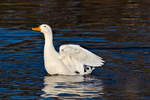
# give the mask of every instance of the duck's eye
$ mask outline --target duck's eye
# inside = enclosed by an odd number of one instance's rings
[[[44,27],[46,27],[45,25]]]

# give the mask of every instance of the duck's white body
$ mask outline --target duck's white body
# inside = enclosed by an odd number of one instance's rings
[[[43,24],[44,25],[39,25],[41,26],[37,28],[33,28],[33,30],[40,31],[44,34],[45,39],[44,54],[44,61],[45,67],[48,73],[52,75],[53,74],[73,75],[80,75],[89,74],[94,70],[94,67],[95,67],[99,67],[102,66],[104,61],[103,62],[102,58],[83,48],[78,45],[71,45],[73,44],[64,45],[60,46],[59,53],[55,50],[53,43],[53,36],[51,27],[47,25]],[[95,66],[92,67],[91,66]]]

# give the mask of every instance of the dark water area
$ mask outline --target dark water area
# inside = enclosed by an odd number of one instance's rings
[[[14,0],[1,0],[0,3],[0,100],[62,100],[66,99],[71,100],[150,100],[150,26],[150,0],[65,0]],[[39,32],[32,31],[31,28],[41,24],[49,24],[53,28],[54,36],[54,43],[57,50],[58,50],[59,46],[67,43],[78,44],[102,57],[105,61],[105,65],[102,67],[95,70],[92,75],[84,76],[49,76],[45,70],[43,60],[43,52],[44,40],[43,35]]]

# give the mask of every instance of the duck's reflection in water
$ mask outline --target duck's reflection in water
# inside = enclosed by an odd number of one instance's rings
[[[103,89],[102,82],[101,80],[94,77],[88,76],[45,76],[44,79],[44,85],[45,85],[43,89],[41,90],[45,93],[40,96],[46,98],[50,97],[54,97],[69,98],[78,98],[95,97],[101,97],[103,94]]]

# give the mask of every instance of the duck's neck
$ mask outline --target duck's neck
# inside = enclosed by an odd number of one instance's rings
[[[54,47],[53,42],[53,38],[52,33],[50,34],[51,33],[46,33],[44,34],[45,40],[44,53],[44,62],[47,63],[48,63],[50,59],[53,59],[58,57],[58,54]]]

